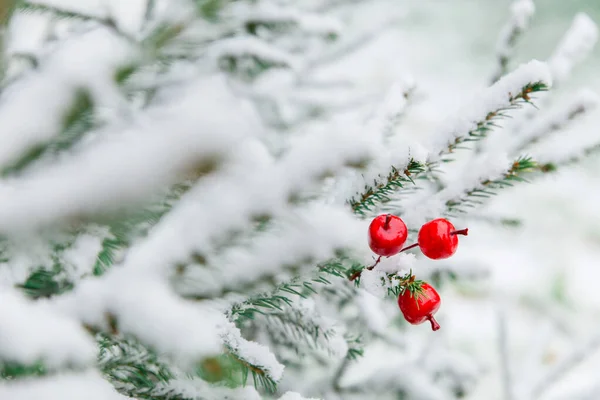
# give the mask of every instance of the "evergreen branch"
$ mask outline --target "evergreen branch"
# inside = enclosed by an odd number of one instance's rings
[[[10,361],[0,360],[0,379],[4,380],[17,379],[34,376],[37,377],[47,375],[49,372],[45,363],[40,361],[30,364],[24,364]]]
[[[379,203],[389,200],[389,196],[399,189],[403,188],[407,183],[414,184],[413,175],[417,175],[426,170],[424,165],[411,159],[406,168],[402,171],[393,166],[389,174],[384,178],[380,180],[375,180],[372,186],[366,186],[365,191],[358,195],[358,199],[352,198],[349,203],[353,211],[359,215],[364,215],[375,207]]]
[[[523,177],[524,174],[540,170],[540,165],[529,157],[523,157],[514,162],[503,176],[498,179],[492,180],[486,180],[480,183],[480,186],[467,191],[460,197],[446,202],[446,213],[450,215],[456,212],[465,212],[463,207],[472,207],[481,204],[482,200],[490,197],[495,194],[495,190],[513,186],[513,182],[522,182],[526,181]]]
[[[250,374],[252,377],[253,383],[255,388],[262,388],[269,393],[275,393],[277,389],[277,382],[271,378],[267,372],[259,366],[255,365],[238,355],[229,347],[226,354],[230,361],[234,361],[229,363],[229,365],[234,367],[233,371],[230,371],[230,374],[237,372],[241,374],[241,384],[246,387]]]
[[[597,107],[598,103],[598,98],[595,93],[587,90],[581,90],[569,105],[555,113],[547,120],[535,125],[533,129],[521,133],[518,137],[520,141],[515,147],[514,151],[520,151],[539,142],[543,138],[565,129],[570,124],[577,120]]]
[[[100,350],[98,357],[98,365],[102,373],[106,376],[119,392],[125,395],[137,398],[154,399],[150,396],[158,383],[167,382],[173,378],[173,374],[154,352],[144,346],[133,337],[115,337],[100,332],[96,337]]]
[[[66,9],[59,6],[52,6],[36,3],[32,3],[26,0],[17,0],[17,10],[26,13],[48,13],[59,19],[76,19],[84,21],[94,21],[110,29],[120,36],[131,42],[135,42],[135,39],[128,34],[121,30],[113,19],[109,17],[105,18],[93,15]]]
[[[63,279],[59,278],[60,270],[53,270],[49,271],[44,269],[39,269],[32,273],[23,284],[17,284],[16,287],[22,290],[25,294],[34,299],[47,298],[64,293],[71,290],[73,287],[73,283]]]
[[[73,104],[63,117],[61,132],[55,137],[45,143],[35,146],[12,164],[4,168],[1,173],[4,176],[20,172],[33,163],[47,155],[55,155],[70,148],[74,145],[82,138],[84,134],[92,129],[95,124],[93,117],[94,103],[91,93],[85,89],[81,89],[76,92]]]
[[[325,276],[331,276],[339,278],[344,278],[348,272],[340,260],[331,260],[324,263],[319,266],[319,272],[311,279],[304,280],[300,277],[295,278],[288,282],[283,283],[277,286],[271,291],[258,294],[248,299],[243,302],[234,304],[228,312],[229,319],[239,324],[243,321],[254,318],[255,313],[266,315],[267,312],[274,310],[283,311],[284,307],[292,305],[292,300],[288,297],[291,295],[306,298],[317,291],[313,288],[314,283],[327,285],[332,283]]]
[[[497,71],[492,80],[493,84],[508,72],[508,67],[511,56],[518,41],[529,25],[529,21],[534,13],[535,7],[532,0],[515,0],[511,6],[511,17],[507,24],[502,29],[499,36],[497,47],[497,54],[498,64]]]
[[[359,336],[355,337],[346,337],[346,342],[348,346],[348,350],[345,360],[355,360],[364,355],[364,346],[362,342],[362,338]]]
[[[581,162],[586,158],[600,153],[600,142],[598,143],[587,147],[579,154],[558,162],[550,162],[540,165],[539,170],[544,173],[549,173],[554,172],[560,168],[565,167],[571,166]]]
[[[256,327],[264,327],[273,342],[288,350],[294,350],[297,356],[303,356],[307,355],[307,350],[324,350],[331,354],[335,353],[328,344],[331,339],[336,333],[335,329],[322,325],[318,319],[310,312],[299,307],[291,305],[280,311],[273,311],[266,313],[262,319],[256,321]]]
[[[517,25],[511,25],[505,39],[505,44],[506,48],[505,51],[499,51],[497,55],[498,64],[497,71],[492,79],[492,83],[496,82],[503,76],[508,72],[508,70],[510,59],[510,53],[523,33],[523,29]]]
[[[534,105],[531,101],[531,94],[546,91],[549,89],[546,83],[541,81],[525,85],[517,94],[508,93],[508,98],[509,106],[498,108],[488,113],[483,120],[477,122],[475,129],[471,130],[464,135],[456,137],[446,148],[439,152],[440,157],[453,153],[456,150],[462,145],[468,142],[472,142],[481,140],[487,137],[488,133],[497,127],[496,122],[507,115],[504,113],[522,107],[523,103],[528,103]],[[452,160],[447,158],[442,158],[442,162],[447,162]]]

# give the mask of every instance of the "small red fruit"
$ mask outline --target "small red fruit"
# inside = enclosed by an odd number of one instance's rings
[[[402,219],[396,216],[389,214],[383,214],[374,218],[369,227],[368,233],[369,245],[372,251],[380,256],[392,256],[399,253],[407,239],[408,235],[408,230]]]
[[[440,218],[428,222],[421,227],[418,236],[418,244],[423,254],[427,257],[433,259],[445,259],[450,257],[456,252],[458,245],[458,235],[468,235],[468,229],[456,230],[452,223],[446,219]]]
[[[440,329],[440,326],[433,316],[438,310],[441,304],[441,300],[439,295],[433,287],[427,283],[422,283],[420,292],[414,293],[407,289],[398,298],[398,304],[405,318],[410,324],[417,325],[429,320],[431,324],[432,330],[436,331]]]

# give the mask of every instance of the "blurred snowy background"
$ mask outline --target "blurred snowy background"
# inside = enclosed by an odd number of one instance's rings
[[[469,399],[519,399],[519,387],[540,383],[540,398],[557,399],[600,399],[600,292],[595,284],[600,280],[600,157],[592,157],[577,166],[570,167],[529,185],[520,185],[497,196],[488,209],[502,218],[519,219],[522,225],[500,227],[484,222],[470,225],[471,236],[461,243],[461,249],[449,264],[456,270],[479,269],[490,272],[490,278],[465,286],[444,287],[443,324],[455,346],[473,351],[489,362],[486,376]],[[434,103],[453,109],[455,104],[481,86],[488,84],[496,64],[495,49],[498,33],[508,17],[509,1],[474,0],[408,2],[405,16],[397,26],[366,49],[352,57],[356,69],[344,72],[354,79],[383,88],[410,72],[430,106]],[[586,12],[597,24],[600,20],[600,2],[593,0],[581,1],[539,0],[529,29],[517,46],[514,66],[533,58],[546,61],[578,12]],[[577,67],[571,79],[555,91],[557,104],[583,86],[600,92],[600,49],[596,47],[587,62]],[[403,130],[424,131],[445,116],[433,114],[426,106],[412,108],[404,121]],[[596,134],[600,128],[600,114],[593,112],[565,132],[555,150],[586,133]],[[500,358],[503,334],[510,373],[502,379]],[[386,358],[387,349],[383,347],[366,355],[375,366]],[[512,394],[503,394],[503,379],[509,379],[515,388]],[[531,366],[544,364],[548,375],[536,376]],[[366,13],[355,13],[368,26],[370,22]],[[569,364],[580,357],[583,362]],[[504,330],[498,325],[504,320]]]

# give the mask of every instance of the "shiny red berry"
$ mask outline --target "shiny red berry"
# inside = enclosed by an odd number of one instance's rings
[[[445,259],[450,257],[456,252],[458,245],[458,235],[468,235],[468,229],[456,230],[453,224],[448,220],[440,218],[428,222],[421,227],[418,236],[418,244],[423,254],[427,257],[433,259]]]
[[[410,324],[417,325],[429,320],[433,331],[440,329],[440,326],[433,316],[438,310],[441,304],[441,300],[439,295],[433,287],[427,283],[422,283],[420,292],[412,292],[409,290],[405,290],[398,298],[398,305],[405,318]]]
[[[373,252],[381,256],[392,256],[399,253],[407,239],[408,235],[408,231],[406,226],[402,219],[396,216],[389,214],[383,214],[374,218],[369,227],[368,233],[369,245]]]

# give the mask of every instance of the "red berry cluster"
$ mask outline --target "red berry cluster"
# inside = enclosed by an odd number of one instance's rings
[[[368,236],[370,249],[379,256],[377,262],[367,269],[373,269],[383,256],[389,257],[418,246],[423,254],[428,258],[437,260],[449,258],[457,251],[458,243],[458,235],[468,235],[468,229],[457,230],[451,222],[443,218],[435,219],[424,224],[419,230],[417,243],[403,248],[408,236],[408,228],[402,219],[389,213],[374,218],[369,227]],[[401,290],[398,299],[398,304],[406,320],[410,323],[416,325],[430,320],[433,331],[439,330],[440,326],[433,316],[439,309],[441,302],[440,296],[434,288],[426,282],[416,281],[414,275],[409,274],[409,276],[401,278]],[[351,281],[356,279],[361,273],[350,276]]]

